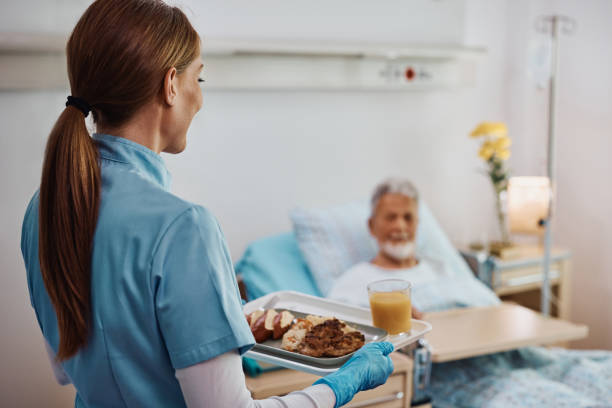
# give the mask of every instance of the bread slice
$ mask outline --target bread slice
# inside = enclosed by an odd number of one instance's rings
[[[263,315],[265,311],[263,310],[256,310],[250,314],[249,315],[248,321],[251,329],[255,326],[255,324],[261,316],[262,315]]]
[[[279,314],[273,309],[267,311],[264,326],[266,330],[270,331],[271,335],[274,329],[274,321],[275,317]]]
[[[287,311],[283,311],[276,314],[273,324],[273,339],[280,339],[290,328],[294,320],[294,315]]]
[[[272,330],[266,329],[265,325],[267,316],[269,311],[265,311],[267,312],[262,313],[259,317],[255,322],[251,329],[253,335],[257,343],[263,342],[270,338],[272,334]]]

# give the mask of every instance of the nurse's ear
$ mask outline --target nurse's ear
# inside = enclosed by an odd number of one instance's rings
[[[172,106],[174,105],[176,100],[178,87],[177,78],[177,72],[175,67],[171,67],[167,72],[164,78],[163,89],[163,99],[167,105]]]

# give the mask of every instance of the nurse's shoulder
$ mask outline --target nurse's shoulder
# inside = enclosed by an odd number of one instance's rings
[[[217,229],[218,224],[214,216],[205,208],[174,195],[165,188],[161,176],[157,176],[148,172],[144,173],[125,166],[102,164],[102,191],[97,230],[96,234],[113,231],[134,236],[141,234],[154,235],[162,234],[179,218],[188,218],[201,227]]]

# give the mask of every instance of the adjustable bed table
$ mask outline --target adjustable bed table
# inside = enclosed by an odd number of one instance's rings
[[[435,329],[425,336],[431,348],[432,362],[443,362],[530,346],[555,344],[560,342],[585,338],[588,334],[587,326],[544,316],[524,307],[511,303],[501,303],[501,305],[448,310],[440,312],[426,313],[424,320],[430,322]]]

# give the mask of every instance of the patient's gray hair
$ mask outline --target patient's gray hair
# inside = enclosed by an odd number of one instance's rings
[[[414,185],[409,181],[405,179],[391,178],[384,181],[377,186],[374,191],[371,198],[371,215],[373,216],[379,201],[386,194],[400,194],[412,198],[418,204],[418,191]]]

